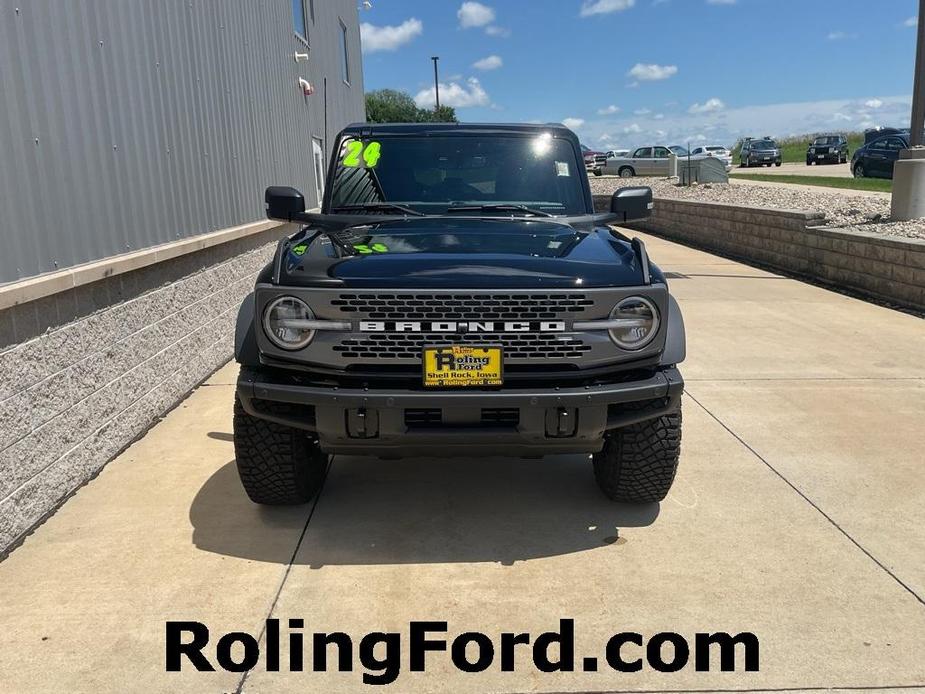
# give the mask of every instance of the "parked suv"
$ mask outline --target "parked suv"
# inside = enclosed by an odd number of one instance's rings
[[[847,163],[849,159],[849,153],[848,142],[845,136],[837,134],[818,135],[809,146],[807,150],[806,159],[807,166],[822,163]]]
[[[753,139],[747,138],[742,144],[739,156],[741,167],[748,167],[765,165],[770,167],[772,165],[781,166],[782,162],[781,151],[776,142],[770,138]]]
[[[242,303],[237,322],[234,356],[241,365],[234,407],[234,437],[237,467],[244,489],[253,501],[266,504],[303,503],[319,490],[331,454],[367,455],[380,457],[590,454],[597,483],[610,499],[650,503],[665,498],[674,479],[680,448],[682,379],[677,366],[686,357],[683,319],[662,271],[650,262],[643,242],[609,226],[647,217],[653,205],[651,188],[629,187],[613,193],[607,214],[595,214],[577,137],[563,126],[420,124],[358,124],[338,134],[320,213],[306,213],[303,195],[291,187],[270,187],[266,192],[267,216],[302,227],[279,243],[273,261],[258,275],[254,292]]]
[[[851,171],[856,178],[873,177],[892,178],[894,166],[899,157],[901,150],[909,148],[909,134],[893,134],[875,139],[856,150],[851,161]]]

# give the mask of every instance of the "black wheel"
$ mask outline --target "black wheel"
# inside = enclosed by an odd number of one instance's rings
[[[289,505],[307,503],[320,490],[330,456],[323,453],[309,432],[288,427],[251,416],[244,409],[239,400],[235,397],[233,425],[236,464],[241,482],[249,498],[255,503],[270,505]],[[285,414],[286,405],[278,404],[273,407],[280,414]]]
[[[853,174],[855,178],[865,178],[866,174],[864,167],[862,163],[858,162],[853,169]]]
[[[594,176],[598,177],[602,175],[602,170],[600,169],[594,169],[592,173],[593,173]]]
[[[782,162],[777,162],[776,161],[775,166],[778,167],[782,166]]]
[[[749,165],[746,160],[741,160],[740,158],[740,165],[739,163],[740,168],[748,168]]]
[[[635,172],[633,168],[628,166],[626,166],[619,169],[619,176],[623,178],[630,178],[635,176]]]
[[[593,455],[593,467],[597,484],[606,496],[614,501],[637,502],[654,502],[663,500],[668,493],[675,477],[678,465],[681,439],[681,413],[680,408],[677,412],[611,432],[607,437],[602,452]]]
[[[808,159],[807,158],[806,164],[807,166],[811,166],[813,163],[814,162]]]

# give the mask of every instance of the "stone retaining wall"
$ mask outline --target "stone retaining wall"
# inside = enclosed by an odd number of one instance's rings
[[[280,226],[250,236],[0,310],[0,556],[124,448],[143,433],[200,382],[232,356],[235,317],[241,301],[252,289],[256,273],[272,256],[278,238],[294,229]]]
[[[906,308],[925,311],[925,240],[901,239],[864,232],[824,227],[824,214],[820,213],[754,208],[724,204],[659,198],[651,218],[632,227],[731,257],[856,292]],[[609,196],[595,196],[595,207],[602,212],[609,209]]]

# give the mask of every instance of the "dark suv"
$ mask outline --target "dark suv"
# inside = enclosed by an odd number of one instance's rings
[[[881,137],[866,144],[855,151],[851,161],[851,171],[856,178],[873,177],[892,178],[894,165],[899,158],[901,150],[909,148],[909,133],[900,133]]]
[[[597,484],[610,499],[651,503],[666,497],[675,475],[680,450],[682,379],[677,367],[686,355],[683,319],[662,271],[650,262],[643,242],[609,226],[647,217],[652,207],[652,190],[641,186],[614,192],[606,214],[595,214],[578,139],[562,125],[359,124],[342,131],[335,142],[321,213],[307,213],[302,195],[291,187],[271,187],[266,190],[267,216],[300,226],[279,244],[272,262],[258,275],[254,292],[240,306],[234,352],[241,366],[234,408],[234,440],[239,477],[252,501],[269,504],[304,503],[318,491],[331,453],[383,457],[590,454]]]
[[[782,162],[781,150],[773,139],[767,138],[756,139],[746,138],[741,147],[740,152],[740,167],[748,167],[765,165],[770,167],[771,165],[781,166]]]
[[[827,163],[847,163],[850,157],[847,138],[838,134],[827,134],[816,137],[808,147],[806,157],[807,166],[814,164]]]

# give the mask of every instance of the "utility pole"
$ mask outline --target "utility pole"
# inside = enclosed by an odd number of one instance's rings
[[[432,56],[431,59],[434,65],[434,73],[435,95],[435,111],[439,111],[440,108],[439,93],[438,66],[439,56]],[[925,4],[925,0],[921,1]]]
[[[925,217],[925,147],[923,147],[923,128],[925,128],[925,0],[919,0],[917,39],[912,108],[910,127],[909,149],[902,150],[894,166],[891,219],[895,221],[903,221]]]

